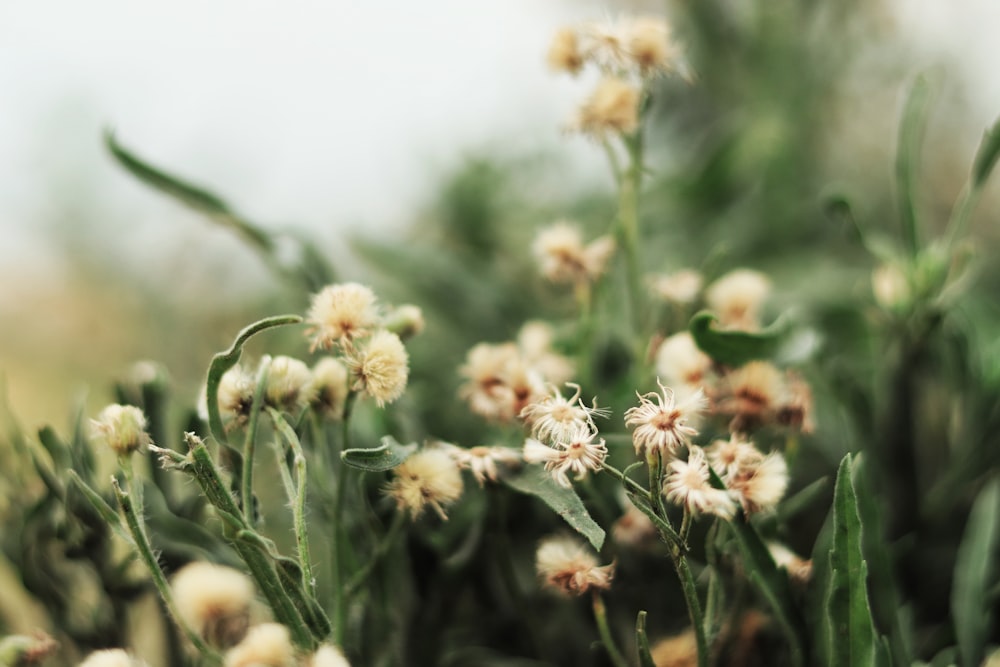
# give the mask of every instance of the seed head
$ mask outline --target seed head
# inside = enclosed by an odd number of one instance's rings
[[[145,450],[152,442],[146,430],[147,423],[144,413],[137,407],[128,405],[112,404],[104,408],[99,414],[97,419],[91,421],[91,439],[109,447],[120,456],[126,456],[139,449]]]
[[[182,619],[211,645],[224,649],[234,646],[245,636],[249,622],[250,606],[254,598],[254,586],[249,577],[235,569],[206,562],[192,562],[173,575],[171,585],[178,612]]]
[[[739,500],[746,514],[773,510],[783,497],[788,486],[789,478],[787,464],[783,456],[778,452],[772,452],[755,462],[748,461],[724,478],[727,487]]]
[[[558,30],[554,36],[547,55],[548,64],[551,69],[558,72],[566,72],[575,76],[582,68],[584,63],[584,56],[580,49],[579,36],[573,28],[565,27]]]
[[[673,455],[680,446],[688,441],[690,437],[698,433],[697,429],[689,425],[705,407],[705,396],[699,388],[694,394],[680,402],[676,402],[674,393],[657,380],[661,393],[652,392],[644,395],[637,395],[641,404],[631,408],[625,412],[625,425],[634,427],[633,442],[637,453],[643,450],[648,454],[658,452],[662,455]]]
[[[447,451],[441,448],[428,448],[415,453],[395,469],[395,476],[387,487],[387,492],[396,500],[397,508],[401,511],[406,509],[414,520],[421,514],[426,506],[430,506],[443,520],[448,520],[443,507],[453,503],[459,499],[463,491],[463,485],[459,467]]]
[[[363,391],[372,397],[380,408],[400,398],[405,389],[408,378],[408,355],[398,335],[385,330],[380,330],[346,358],[354,383],[354,389]]]
[[[596,558],[582,543],[568,536],[554,536],[541,542],[536,553],[536,569],[543,584],[554,591],[566,595],[581,595],[591,589],[607,590],[610,586],[614,571],[614,564],[598,567]]]
[[[308,331],[313,337],[311,349],[328,349],[337,344],[348,346],[357,338],[369,335],[379,324],[379,315],[376,303],[376,297],[370,288],[356,283],[344,283],[327,286],[313,296],[307,320],[312,326]]]
[[[270,361],[265,392],[265,401],[267,405],[295,416],[308,405],[314,393],[313,376],[306,364],[300,360],[285,356],[278,356]]]
[[[242,641],[226,653],[224,663],[225,667],[294,667],[296,663],[294,649],[291,642],[289,631],[285,626],[275,623],[265,623],[252,627]]]
[[[670,502],[684,506],[686,510],[694,516],[705,514],[711,514],[727,519],[733,518],[736,507],[732,498],[725,490],[713,488],[709,481],[710,476],[708,465],[703,451],[700,447],[690,446],[687,461],[676,459],[668,463],[668,471],[662,492]]]
[[[601,80],[592,94],[584,103],[578,111],[576,119],[572,125],[574,129],[601,140],[609,134],[630,134],[638,128],[640,91],[632,84],[622,79],[610,76]]]
[[[221,417],[228,422],[228,427],[232,428],[244,424],[248,419],[252,406],[256,385],[255,375],[241,364],[237,364],[225,372],[220,380],[217,397]]]
[[[683,387],[689,395],[705,385],[706,378],[712,367],[712,359],[697,347],[690,332],[683,331],[669,337],[662,342],[656,354],[656,372],[669,386]]]
[[[724,275],[711,284],[706,291],[706,299],[710,309],[719,316],[721,325],[726,328],[744,330],[756,330],[760,328],[759,313],[761,307],[771,290],[771,282],[763,273],[746,269],[738,269]]]
[[[319,414],[330,419],[338,420],[342,418],[346,399],[348,392],[348,369],[339,359],[332,357],[324,357],[312,368],[312,399],[311,404],[314,410]]]
[[[680,304],[690,304],[697,298],[702,286],[702,276],[695,270],[683,269],[671,274],[657,274],[650,277],[649,284],[654,296],[664,301]]]
[[[487,481],[496,482],[498,475],[498,464],[514,465],[520,463],[522,458],[519,451],[505,447],[497,446],[492,447],[480,446],[469,448],[460,447],[442,442],[439,446],[443,448],[462,469],[469,469],[481,487]]]

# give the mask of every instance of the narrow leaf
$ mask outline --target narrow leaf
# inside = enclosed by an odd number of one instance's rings
[[[985,131],[974,160],[973,171],[973,186],[978,188],[982,186],[989,177],[1000,155],[1000,118],[990,128]]]
[[[538,497],[565,520],[573,528],[588,540],[595,549],[600,550],[604,543],[605,532],[590,516],[580,498],[572,488],[565,488],[556,483],[540,466],[527,465],[516,471],[511,471],[499,477],[502,482],[516,491]]]
[[[379,447],[366,449],[362,448],[347,449],[340,454],[343,462],[352,467],[369,472],[379,472],[391,470],[401,464],[419,448],[416,443],[402,445],[390,436],[384,436]]]
[[[121,537],[129,544],[133,544],[132,538],[123,525],[119,513],[95,490],[90,486],[73,470],[66,470],[69,479],[88,501],[93,508],[115,533]]]
[[[638,613],[636,623],[636,638],[638,653],[640,667],[656,667],[656,666],[651,654],[648,638],[646,631],[646,622],[647,612],[643,610]]]
[[[959,650],[963,667],[978,665],[982,662],[993,621],[993,602],[989,597],[988,592],[996,582],[998,549],[1000,545],[1000,478],[995,477],[982,489],[973,505],[956,558],[951,603],[951,608]]]
[[[689,329],[698,347],[715,361],[724,365],[739,366],[754,359],[769,359],[776,356],[787,333],[787,326],[785,320],[779,319],[766,329],[755,333],[740,331],[722,331],[712,326],[718,319],[715,315],[707,311],[702,311],[694,316],[689,325]]]
[[[916,253],[920,246],[920,239],[915,200],[916,178],[920,157],[920,149],[923,139],[931,93],[931,88],[926,76],[919,76],[910,90],[904,107],[899,130],[896,160],[896,173],[899,207],[904,239],[910,252]]]

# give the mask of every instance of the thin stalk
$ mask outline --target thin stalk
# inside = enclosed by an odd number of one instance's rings
[[[139,497],[134,492],[134,486],[130,480],[131,474],[131,464],[123,466],[127,470],[126,475],[128,489],[123,491],[116,478],[112,476],[112,485],[119,505],[125,517],[127,525],[141,559],[147,568],[170,616],[198,652],[212,664],[222,664],[221,656],[204,642],[202,638],[183,620],[179,613],[166,577],[156,557],[141,520],[142,506],[137,504]]]
[[[686,506],[684,509],[680,531],[681,539],[687,542],[692,522],[692,516]]]
[[[594,589],[592,597],[592,602],[594,617],[597,624],[602,643],[607,651],[612,662],[617,667],[629,667],[629,663],[624,657],[616,645],[612,636],[607,620],[607,614],[605,605],[598,591]]]
[[[649,470],[649,480],[650,492],[655,498],[656,508],[660,515],[665,518],[668,516],[662,493],[662,458],[660,452],[655,450],[647,453],[647,463]]]
[[[241,478],[241,500],[244,517],[249,525],[255,525],[253,486],[254,462],[256,438],[260,412],[262,408],[269,370],[269,363],[268,359],[262,359],[256,381],[256,386],[244,440],[242,473]]]
[[[373,553],[365,563],[361,570],[357,571],[347,583],[344,589],[344,597],[348,599],[352,598],[371,575],[380,562],[392,547],[406,522],[406,514],[402,512],[396,512],[388,530],[384,535]]]
[[[636,494],[652,503],[652,497],[649,491],[627,476],[620,470],[608,463],[604,462],[601,469],[610,474],[620,482],[630,491]]]
[[[671,554],[675,569],[680,580],[693,630],[695,634],[698,656],[698,667],[708,667],[709,661],[709,653],[704,624],[704,619],[694,579],[687,562],[686,558],[683,554],[677,553],[672,549]]]
[[[344,567],[342,555],[342,545],[344,534],[342,526],[343,508],[346,493],[348,469],[338,457],[334,457],[337,468],[334,475],[336,486],[331,516],[333,543],[331,551],[331,569],[333,573],[333,586],[335,601],[334,628],[334,641],[337,646],[342,645],[346,631],[346,623],[348,596],[344,584]],[[350,448],[350,421],[357,394],[350,390],[346,396],[343,410],[340,451]]]
[[[623,246],[626,269],[627,286],[631,311],[630,316],[636,336],[642,331],[642,311],[643,297],[641,287],[641,274],[639,244],[639,185],[641,168],[634,162],[636,150],[630,150],[631,164],[623,174],[619,184],[618,220],[619,226],[618,232]]]
[[[574,287],[575,296],[579,311],[579,319],[577,340],[580,375],[580,383],[586,387],[591,381],[593,376],[591,367],[593,330],[593,290],[590,283],[585,279],[577,282]]]
[[[947,226],[947,242],[949,247],[953,247],[966,233],[973,213],[978,203],[982,189],[968,181],[963,188],[955,208]]]
[[[276,428],[287,442],[293,453],[293,462],[296,472],[296,480],[292,483],[284,459],[284,449],[276,446],[276,451],[280,451],[279,466],[283,479],[287,478],[286,489],[289,493],[289,500],[293,505],[293,522],[300,567],[302,568],[302,581],[304,589],[315,594],[315,580],[313,573],[309,546],[307,521],[305,516],[307,488],[307,463],[304,452],[297,436],[280,412],[268,406],[268,413]]]

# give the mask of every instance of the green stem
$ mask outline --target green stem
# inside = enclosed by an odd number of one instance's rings
[[[647,453],[647,463],[649,470],[649,480],[650,492],[655,498],[656,508],[660,515],[666,519],[668,515],[662,492],[662,458],[659,451],[655,450]]]
[[[671,550],[671,555],[675,569],[680,580],[683,592],[688,609],[690,619],[695,636],[698,654],[698,667],[708,667],[709,661],[709,651],[705,632],[703,615],[694,579],[684,555]]]
[[[305,590],[315,593],[315,581],[312,568],[308,536],[308,527],[305,515],[307,488],[307,462],[297,435],[281,414],[273,408],[267,407],[268,413],[276,427],[292,450],[297,479],[293,483],[286,465],[284,448],[276,446],[278,454],[278,464],[288,495],[289,501],[293,506],[293,521],[300,567],[302,568],[302,583]]]
[[[127,490],[123,490],[119,484],[117,478],[112,477],[112,485],[119,505],[125,517],[127,526],[142,560],[147,568],[170,616],[194,647],[212,664],[221,664],[221,656],[204,642],[202,638],[183,620],[178,611],[165,574],[159,564],[147,535],[141,519],[142,508],[139,495],[134,492],[134,485],[131,480],[131,465],[122,466],[126,469]]]
[[[359,590],[392,547],[406,522],[406,516],[405,512],[400,511],[395,513],[392,523],[372,554],[361,569],[354,574],[344,588],[344,597],[350,600]]]
[[[963,188],[956,206],[947,226],[947,239],[949,247],[953,247],[966,233],[973,213],[978,203],[981,192],[981,188],[974,185],[968,181]]]
[[[631,492],[645,499],[649,502],[652,502],[652,496],[649,491],[630,478],[622,471],[608,463],[604,462],[601,469],[614,477],[626,487]]]
[[[607,612],[602,598],[597,590],[594,590],[592,595],[593,609],[594,616],[602,642],[609,655],[613,664],[617,667],[629,667],[628,663],[614,642],[607,620]]]
[[[241,478],[241,500],[244,517],[249,525],[256,525],[254,506],[253,484],[255,444],[260,412],[262,408],[265,394],[269,370],[269,363],[265,358],[261,363],[256,380],[256,386],[244,440],[242,473]]]
[[[336,486],[331,516],[333,543],[331,551],[331,568],[334,578],[335,613],[334,618],[334,641],[337,646],[342,645],[346,631],[348,596],[344,586],[344,567],[342,555],[344,533],[342,527],[343,509],[346,492],[348,468],[338,456],[332,457],[337,467],[334,477]],[[357,396],[356,392],[349,391],[345,399],[341,428],[340,452],[350,448],[350,422]]]
[[[631,162],[628,169],[623,173],[619,185],[619,208],[618,212],[619,234],[623,247],[626,267],[627,286],[631,311],[630,315],[635,335],[639,336],[642,330],[642,306],[644,301],[641,284],[641,273],[639,243],[639,192],[641,168],[635,161],[637,155],[640,151],[632,146],[639,141],[629,142]]]
[[[683,514],[680,532],[681,539],[686,542],[689,535],[692,522],[692,518],[691,514],[685,506]]]

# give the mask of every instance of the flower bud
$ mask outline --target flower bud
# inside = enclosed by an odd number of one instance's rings
[[[91,420],[91,436],[94,441],[102,443],[110,447],[120,456],[126,456],[141,448],[146,449],[152,442],[146,431],[146,417],[138,407],[112,404],[103,409],[96,420]]]

